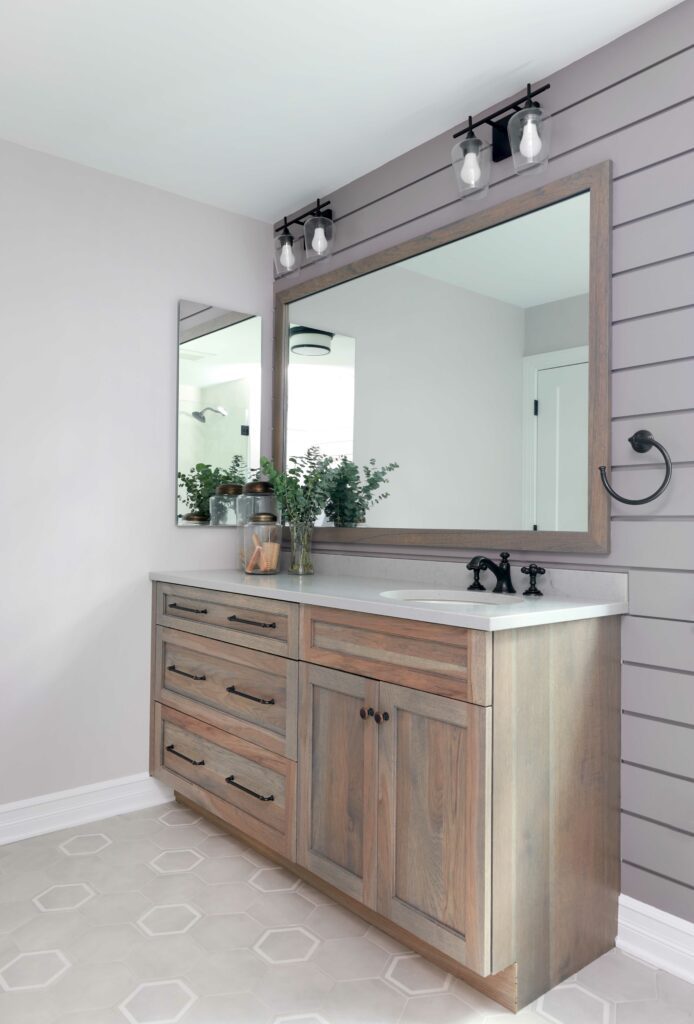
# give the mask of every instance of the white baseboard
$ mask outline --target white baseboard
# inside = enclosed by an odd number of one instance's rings
[[[145,773],[141,773],[26,800],[0,805],[0,845],[129,812],[161,804],[173,799],[173,790]]]
[[[616,945],[625,952],[651,965],[664,970],[694,984],[694,924],[622,894],[619,900],[619,919]]]

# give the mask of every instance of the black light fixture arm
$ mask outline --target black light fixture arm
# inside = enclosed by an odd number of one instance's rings
[[[639,430],[628,439],[634,451],[641,454],[646,453],[654,447],[662,454],[665,465],[665,476],[660,486],[652,493],[644,498],[634,499],[624,497],[615,492],[608,481],[606,468],[604,465],[599,467],[600,475],[603,485],[612,498],[622,503],[630,505],[643,505],[651,502],[659,497],[669,485],[672,474],[672,462],[669,454],[663,445],[654,438],[649,430]]]
[[[286,216],[283,219],[283,224],[276,228],[276,232],[288,233],[289,226],[297,225],[303,226],[308,217],[317,216],[325,217],[331,221],[333,217],[330,200],[323,201],[318,198],[314,207],[306,213],[296,217],[289,221]]]
[[[519,111],[525,106],[533,106],[533,99],[550,88],[550,82],[533,90],[528,82],[526,89],[525,98],[516,100],[498,109],[493,113],[474,122],[468,117],[468,126],[453,134],[453,138],[458,138],[471,132],[476,128],[486,124],[492,126],[497,119],[510,111]]]

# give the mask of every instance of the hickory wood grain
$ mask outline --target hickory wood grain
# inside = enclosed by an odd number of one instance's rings
[[[613,947],[616,933],[620,870],[619,849],[620,693],[620,618],[611,617],[496,633],[494,641],[495,682],[493,774],[493,970],[515,960],[518,964],[519,1006],[531,1001]]]
[[[156,777],[214,812],[226,821],[293,860],[296,853],[296,763],[175,710],[155,702]],[[274,795],[274,801],[262,802],[225,782],[232,773],[242,785],[264,795]],[[164,749],[173,742],[176,749],[195,760],[205,760],[204,766],[193,766]]]
[[[299,738],[299,805],[297,855],[299,863],[354,898],[371,907],[376,905],[376,864],[378,732],[373,717],[361,717],[360,710],[378,707],[378,683],[373,680],[320,667],[301,664],[300,673]]]
[[[157,582],[157,624],[169,627],[287,657],[296,659],[298,655],[298,606],[289,602],[245,596],[232,593]],[[257,625],[231,620],[230,616],[255,621]],[[173,608],[172,604],[185,606]]]
[[[379,711],[389,716],[379,725],[378,912],[483,976],[491,972],[491,709],[387,683],[380,683]]]
[[[300,644],[302,660],[385,681],[392,682],[474,703],[490,705],[492,697],[491,633],[482,631],[305,605],[301,609]]]
[[[296,728],[298,663],[292,660],[166,627],[156,627],[155,643],[154,699],[286,756],[296,760]],[[228,693],[229,686],[234,686],[238,692]],[[259,703],[259,699],[273,703]]]

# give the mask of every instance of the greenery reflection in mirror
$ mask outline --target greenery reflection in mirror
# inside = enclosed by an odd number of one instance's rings
[[[177,520],[183,525],[236,525],[235,492],[249,478],[251,468],[258,467],[260,455],[261,346],[261,318],[191,301],[180,301],[179,307],[178,354],[178,459]]]
[[[345,456],[363,467],[373,457],[379,466],[395,462],[400,466],[388,484],[389,498],[367,510],[365,526],[423,529],[586,531],[588,527],[588,439],[590,192],[586,192],[295,301],[287,307],[290,327],[287,390],[286,457],[297,456],[316,444],[326,455]],[[304,343],[312,337],[322,341],[312,352]]]

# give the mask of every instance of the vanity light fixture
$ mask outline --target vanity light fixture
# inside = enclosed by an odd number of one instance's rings
[[[289,337],[290,351],[296,355],[309,356],[321,356],[330,354],[332,341],[334,337],[334,333],[318,329],[301,326],[291,326],[289,330]]]
[[[474,133],[471,116],[468,121],[468,129],[461,141],[454,145],[451,152],[451,159],[456,175],[456,182],[461,195],[474,195],[480,198],[488,192],[491,164],[491,146],[482,142]]]
[[[321,203],[320,199],[316,199],[316,206],[310,213],[304,222],[305,256],[306,263],[327,257],[331,253],[334,234],[332,215],[329,202]]]
[[[462,195],[474,194],[479,197],[485,194],[488,188],[490,168],[489,151],[493,162],[500,162],[513,155],[515,172],[520,174],[532,170],[541,170],[546,167],[549,155],[550,133],[550,117],[533,98],[551,88],[549,83],[534,89],[528,83],[525,97],[511,102],[490,115],[474,122],[468,117],[468,126],[452,135],[455,140],[464,137],[451,150],[451,160],[455,173],[457,186]],[[485,144],[475,136],[474,129],[486,124],[492,128],[492,146]]]
[[[276,271],[278,276],[282,276],[298,268],[298,260],[297,255],[294,249],[294,243],[295,239],[289,230],[289,226],[285,216],[283,225],[275,239],[275,255],[274,255]]]

